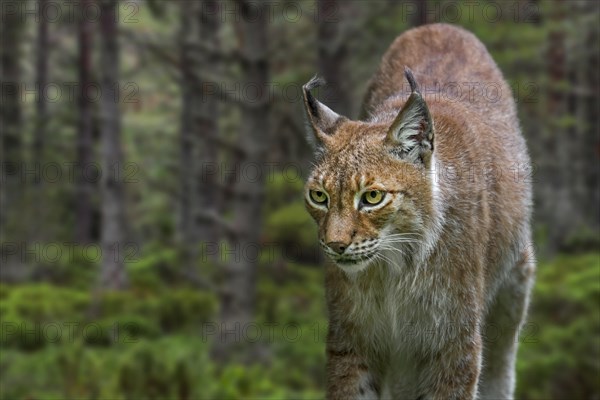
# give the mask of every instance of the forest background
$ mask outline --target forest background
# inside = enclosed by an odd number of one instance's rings
[[[534,243],[539,265],[529,318],[519,339],[517,398],[524,399],[600,399],[600,322],[599,55],[600,3],[595,1],[537,0],[493,1],[192,0],[188,1],[98,0],[1,0],[1,63],[0,368],[0,397],[8,399],[249,398],[319,398],[323,397],[326,319],[323,288],[323,256],[319,251],[315,226],[304,209],[302,187],[313,156],[306,140],[300,87],[317,72],[329,82],[316,96],[337,112],[357,119],[368,80],[395,36],[412,27],[433,22],[450,22],[472,31],[486,45],[511,85],[534,165],[532,173],[485,166],[485,173],[510,173],[532,181],[535,190]],[[495,90],[484,82],[457,82],[442,88],[442,94],[458,100],[478,91],[493,99]]]

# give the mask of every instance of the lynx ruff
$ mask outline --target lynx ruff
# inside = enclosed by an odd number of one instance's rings
[[[310,138],[315,148],[316,160],[305,190],[306,207],[318,225],[320,245],[332,261],[326,267],[326,296],[329,318],[327,349],[327,399],[512,399],[515,383],[515,360],[519,330],[524,320],[535,267],[534,255],[530,246],[531,187],[528,181],[509,173],[471,174],[460,179],[444,179],[439,170],[464,171],[479,165],[492,165],[500,172],[506,172],[515,165],[529,167],[529,160],[509,87],[483,44],[473,34],[451,25],[433,24],[406,31],[393,42],[371,81],[364,104],[365,118],[357,122],[341,116],[314,98],[310,90],[324,83],[315,77],[302,88]],[[474,95],[466,102],[422,91],[418,87],[438,87],[450,82],[476,82],[492,83],[500,87],[500,96],[493,102]]]

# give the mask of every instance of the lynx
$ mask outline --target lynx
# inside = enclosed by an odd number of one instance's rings
[[[329,323],[327,342],[327,399],[504,399],[513,397],[518,334],[524,320],[534,273],[535,258],[530,246],[532,198],[528,174],[530,162],[509,86],[483,44],[474,35],[460,28],[440,23],[414,28],[397,37],[384,56],[367,90],[364,119],[356,121],[340,115],[317,100],[310,91],[325,82],[313,77],[303,88],[304,104],[316,160],[305,187],[305,205],[318,225],[319,243],[330,260],[324,270]],[[466,97],[444,89],[462,87],[468,82],[471,89]]]

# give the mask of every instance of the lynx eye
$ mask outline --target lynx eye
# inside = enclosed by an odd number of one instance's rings
[[[375,205],[379,204],[383,200],[384,194],[384,193],[378,190],[370,190],[365,192],[362,196],[362,202],[367,205]]]
[[[318,204],[323,205],[321,204],[326,204],[327,200],[327,196],[324,191],[315,190],[311,190],[310,193],[310,197],[312,201]]]

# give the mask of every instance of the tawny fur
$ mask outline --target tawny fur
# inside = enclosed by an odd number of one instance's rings
[[[532,204],[527,150],[520,130],[511,91],[482,43],[466,30],[443,24],[432,24],[407,31],[391,44],[370,84],[365,102],[366,118],[362,121],[350,121],[315,100],[309,91],[319,83],[313,80],[304,90],[309,127],[318,151],[314,169],[307,183],[306,207],[318,224],[320,241],[326,253],[335,261],[326,265],[326,290],[330,325],[327,346],[327,399],[436,399],[511,398],[515,387],[514,368],[518,331],[525,316],[534,268],[530,226]],[[451,88],[450,83],[497,90],[491,95],[479,89],[458,99],[453,93],[440,93],[438,89]],[[366,189],[385,192],[385,200],[378,206],[361,208],[361,194]],[[312,202],[309,191],[317,190],[329,196],[325,205]],[[410,88],[403,68],[410,67],[420,88]],[[421,112],[412,103],[425,105],[429,113]]]

